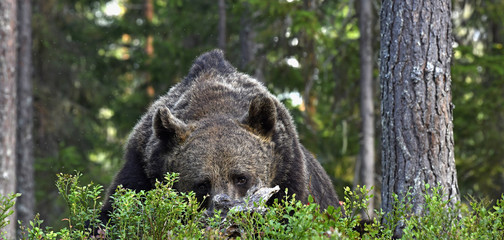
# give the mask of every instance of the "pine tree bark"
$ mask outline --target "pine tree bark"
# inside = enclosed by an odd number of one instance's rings
[[[360,85],[361,95],[360,110],[362,121],[359,161],[361,162],[360,167],[357,171],[358,176],[356,176],[360,185],[365,185],[368,189],[375,185],[374,180],[375,151],[374,142],[375,142],[374,117],[373,86],[373,65],[372,58],[373,54],[372,47],[372,3],[368,0],[359,0],[359,7],[360,51]],[[368,202],[369,210],[362,213],[363,220],[373,216],[374,200],[372,197]],[[375,194],[371,190],[370,194]]]
[[[16,49],[17,37],[17,5],[16,0],[2,0],[0,3],[0,195],[5,196],[16,192],[16,187],[16,95],[16,73],[17,53]],[[0,232],[6,232],[6,239],[15,239],[16,229],[16,212],[8,218],[11,223],[1,230]]]
[[[17,143],[16,147],[17,163],[17,192],[22,194],[17,200],[16,205],[17,219],[22,221],[23,225],[27,226],[30,220],[33,220],[35,199],[34,192],[34,173],[33,166],[34,162],[33,149],[33,134],[32,136],[33,122],[32,71],[32,62],[31,55],[32,47],[31,24],[31,0],[18,0],[18,57],[17,70],[18,74],[17,91]]]
[[[452,54],[451,0],[384,0],[382,4],[381,17],[381,64],[380,68],[382,139],[382,208],[386,214],[392,211],[393,205],[392,193],[396,193],[402,200],[409,189],[412,193],[412,208],[415,214],[423,214],[425,201],[422,196],[426,183],[432,186],[442,185],[445,199],[450,199],[448,207],[452,207],[459,199],[459,194],[454,156],[453,123],[453,106],[451,102],[451,81],[450,66]]]

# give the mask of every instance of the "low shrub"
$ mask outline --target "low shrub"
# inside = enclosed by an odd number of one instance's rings
[[[138,192],[121,188],[113,195],[115,209],[111,216],[110,222],[103,224],[97,219],[101,206],[101,195],[103,187],[92,183],[84,186],[79,185],[79,175],[58,174],[57,188],[70,209],[68,218],[62,219],[69,224],[57,232],[49,227],[41,228],[42,220],[37,216],[26,228],[22,228],[22,239],[225,239],[229,238],[254,239],[391,239],[398,224],[403,225],[403,239],[504,239],[504,196],[492,206],[486,201],[471,201],[470,205],[457,204],[455,208],[447,208],[448,201],[444,200],[439,187],[425,186],[433,194],[425,194],[426,204],[426,213],[420,217],[412,214],[409,202],[411,194],[400,200],[395,196],[394,211],[386,215],[381,211],[375,210],[371,221],[363,223],[359,214],[367,205],[370,195],[366,187],[359,187],[353,191],[346,186],[344,200],[345,215],[340,208],[330,207],[322,212],[311,196],[307,205],[295,200],[295,196],[275,201],[271,206],[260,205],[268,210],[264,212],[231,210],[223,220],[219,213],[209,217],[205,215],[193,193],[181,193],[174,190],[173,185],[177,178],[177,174],[168,174],[164,182],[157,182],[155,190]],[[0,226],[7,224],[6,219],[17,194],[1,198],[0,219]]]

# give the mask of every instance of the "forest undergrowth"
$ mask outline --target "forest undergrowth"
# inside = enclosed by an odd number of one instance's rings
[[[504,239],[504,195],[493,204],[489,201],[470,199],[468,204],[458,203],[455,208],[447,208],[448,200],[444,199],[440,188],[426,185],[424,197],[426,201],[425,214],[421,216],[414,215],[409,203],[414,196],[408,194],[401,200],[396,194],[394,211],[387,214],[379,210],[375,210],[370,221],[362,221],[361,210],[366,209],[368,201],[372,196],[365,187],[358,187],[355,191],[345,186],[343,199],[344,213],[341,208],[330,207],[322,212],[314,199],[309,196],[309,204],[304,204],[292,197],[287,197],[269,206],[257,206],[266,207],[267,211],[241,211],[232,209],[225,218],[218,213],[209,217],[204,214],[205,210],[201,209],[194,193],[182,193],[174,190],[173,185],[177,180],[177,174],[168,174],[163,182],[158,182],[154,190],[137,192],[127,189],[119,189],[113,196],[115,209],[111,216],[111,221],[103,225],[98,218],[101,207],[103,186],[96,184],[81,185],[79,179],[82,175],[78,173],[74,175],[59,174],[56,185],[68,208],[68,217],[61,220],[67,222],[67,226],[57,230],[43,225],[43,220],[37,216],[30,222],[28,227],[21,227],[21,239],[231,239],[392,239],[397,229],[402,229],[402,239]],[[0,229],[7,224],[7,216],[13,213],[11,209],[18,194],[0,198]]]

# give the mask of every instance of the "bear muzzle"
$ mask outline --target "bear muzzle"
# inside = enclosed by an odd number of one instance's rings
[[[237,205],[241,204],[244,201],[237,200],[233,200],[229,195],[225,194],[216,194],[211,200],[209,207],[205,213],[206,216],[210,216],[214,215],[215,212],[220,211],[220,215],[224,218],[226,216],[230,209]]]
[[[258,212],[262,214],[267,210],[260,204],[266,202],[276,193],[280,190],[279,185],[272,188],[255,186],[250,189],[247,193],[246,197],[236,200],[231,199],[230,195],[224,194],[218,194],[213,197],[211,201],[208,209],[205,213],[205,216],[208,217],[213,216],[215,212],[220,211],[220,217],[225,218],[230,210],[234,207],[236,211],[245,212]]]

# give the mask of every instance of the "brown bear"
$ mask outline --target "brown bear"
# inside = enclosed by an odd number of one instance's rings
[[[261,83],[247,75],[238,71],[226,60],[221,50],[213,50],[202,55],[196,59],[187,76],[179,83],[172,87],[168,93],[158,99],[136,125],[130,135],[125,148],[125,162],[109,189],[107,198],[100,217],[102,221],[107,222],[109,213],[112,209],[110,196],[119,185],[134,190],[153,190],[156,180],[162,181],[166,172],[179,172],[179,180],[174,187],[179,191],[194,191],[199,201],[208,196],[202,206],[210,210],[215,207],[217,195],[220,200],[233,201],[244,197],[250,188],[259,186],[270,187],[279,186],[281,190],[271,198],[282,198],[287,187],[289,195],[296,194],[296,198],[306,203],[310,193],[323,210],[330,205],[337,207],[339,202],[330,179],[316,159],[300,144],[296,130],[289,112]]]

